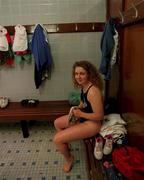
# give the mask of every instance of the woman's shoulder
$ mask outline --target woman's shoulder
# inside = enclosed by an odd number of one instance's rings
[[[87,97],[90,102],[95,101],[97,101],[97,99],[103,99],[103,96],[101,91],[97,86],[93,86],[93,88],[92,86],[89,92],[88,91]]]
[[[88,94],[91,96],[98,94],[101,94],[101,92],[99,88],[95,85],[92,85],[92,86],[89,90]]]

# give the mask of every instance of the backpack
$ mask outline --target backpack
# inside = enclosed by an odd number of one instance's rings
[[[114,150],[112,154],[112,160],[116,168],[129,180],[143,180],[144,178],[144,152],[141,151],[135,147],[124,146],[114,149]]]

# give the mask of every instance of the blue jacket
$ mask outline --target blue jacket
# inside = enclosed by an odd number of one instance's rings
[[[111,72],[111,67],[110,63],[111,59],[111,54],[114,47],[114,40],[113,36],[115,35],[115,26],[114,22],[112,18],[109,18],[108,22],[105,25],[104,31],[102,35],[101,42],[101,49],[102,55],[101,62],[99,70],[105,77],[105,80],[110,80]]]
[[[52,58],[51,54],[50,49],[47,38],[46,38],[43,27],[39,24],[38,24],[35,29],[33,35],[31,43],[31,51],[34,57],[35,63],[35,79],[36,89],[37,87],[38,89],[42,82],[42,75],[43,75],[45,71],[49,71],[49,73],[51,72],[52,62]]]

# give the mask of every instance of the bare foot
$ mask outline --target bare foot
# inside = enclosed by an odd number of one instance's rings
[[[74,159],[73,155],[72,157],[71,155],[69,162],[66,162],[63,167],[64,172],[68,173],[71,169],[73,165]]]

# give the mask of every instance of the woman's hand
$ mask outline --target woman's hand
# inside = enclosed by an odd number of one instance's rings
[[[81,116],[82,111],[78,108],[74,108],[73,111],[74,116],[78,118],[82,117]]]

